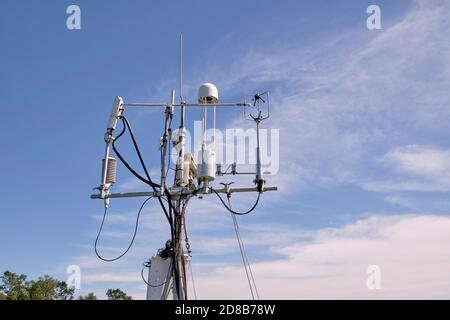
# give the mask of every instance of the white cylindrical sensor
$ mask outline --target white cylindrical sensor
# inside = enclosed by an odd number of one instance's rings
[[[214,151],[210,149],[205,149],[204,152],[200,151],[199,157],[198,174],[198,180],[201,181],[205,180],[208,181],[212,181],[215,179],[216,171],[216,155]]]

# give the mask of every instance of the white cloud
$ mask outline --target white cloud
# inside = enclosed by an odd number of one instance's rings
[[[439,185],[447,189],[450,187],[450,151],[431,146],[411,145],[404,147],[396,148],[388,152],[381,160],[382,164],[386,165],[401,174],[407,175],[424,179],[435,185]]]
[[[449,150],[427,145],[408,145],[401,147],[393,148],[375,161],[379,166],[385,170],[388,177],[383,177],[375,178],[370,181],[361,183],[362,187],[367,190],[382,192],[409,191],[436,192],[450,191],[450,152]],[[399,204],[399,201],[393,201]],[[396,200],[392,197],[391,200]]]
[[[292,185],[307,187],[351,184],[375,191],[383,191],[383,187],[407,190],[421,190],[425,187],[419,182],[388,181],[389,185],[378,179],[383,170],[374,159],[397,147],[414,144],[425,139],[443,138],[449,135],[447,120],[450,116],[450,98],[447,93],[450,82],[450,56],[442,53],[450,51],[450,42],[445,32],[450,26],[447,13],[450,9],[450,3],[443,1],[417,1],[407,13],[398,20],[385,23],[382,31],[372,32],[364,28],[345,31],[308,46],[291,44],[274,44],[258,51],[250,51],[240,59],[236,59],[224,70],[222,64],[209,68],[210,79],[214,79],[226,93],[254,86],[272,88],[272,118],[263,125],[280,129],[280,174],[268,180],[283,186],[281,192],[290,192]],[[243,125],[240,118],[232,126]],[[426,187],[433,190],[438,188],[427,183]]]
[[[140,274],[136,272],[121,273],[111,272],[107,272],[103,273],[90,273],[82,275],[82,285],[89,285],[94,283],[111,282],[127,283],[132,282],[142,282]]]
[[[286,258],[274,261],[263,261],[252,265],[262,299],[342,299],[346,298],[363,299],[402,299],[425,298],[449,299],[450,295],[450,254],[445,244],[450,243],[450,221],[449,217],[433,216],[409,216],[371,217],[340,228],[318,230],[311,240],[279,248]],[[242,299],[249,298],[249,290],[246,286],[245,274],[241,268],[230,266],[215,268],[208,273],[196,277],[197,290],[200,298],[227,299]],[[367,275],[366,270],[369,265],[377,265],[381,267],[382,289],[378,291],[369,291],[366,286]]]
[[[402,299],[425,298],[449,299],[450,295],[450,253],[446,244],[450,243],[450,217],[427,215],[413,215],[381,216],[377,215],[366,218],[338,228],[326,228],[308,232],[304,235],[291,233],[293,227],[278,225],[273,231],[267,226],[257,226],[250,230],[242,230],[248,249],[263,245],[266,256],[259,257],[258,262],[251,264],[261,297],[265,299],[373,299]],[[223,260],[217,262],[201,259],[198,254],[193,260],[193,264],[198,298],[223,299],[248,299],[250,295],[245,277],[245,273],[238,260]],[[136,283],[141,289],[136,289],[135,298],[144,298],[145,289],[142,285],[138,269],[132,260],[120,261],[113,264],[92,261],[89,257],[81,257],[75,261],[82,267],[82,290],[95,291],[106,282],[110,288],[115,283],[122,285]],[[369,291],[366,286],[367,275],[366,270],[369,265],[378,265],[381,269],[382,290],[377,291]],[[230,237],[226,244],[234,248],[236,258],[239,252]],[[270,235],[271,231],[280,235],[283,239],[276,239]],[[229,248],[219,248],[218,252],[222,254],[228,253]],[[278,253],[278,258],[269,257],[268,253]],[[263,237],[265,232],[269,233],[269,237]],[[250,260],[254,253],[251,249]]]

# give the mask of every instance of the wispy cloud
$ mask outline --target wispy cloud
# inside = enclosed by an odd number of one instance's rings
[[[280,129],[281,170],[277,177],[271,177],[270,181],[283,185],[282,192],[290,192],[292,186],[325,186],[347,184],[362,186],[375,185],[377,191],[385,186],[374,180],[383,170],[375,160],[390,150],[414,144],[427,138],[442,139],[448,135],[447,119],[450,115],[450,97],[446,94],[450,81],[450,57],[442,52],[450,52],[450,42],[443,31],[450,27],[446,14],[450,5],[443,1],[417,1],[410,11],[396,21],[392,21],[380,33],[372,32],[363,28],[342,33],[308,46],[278,44],[259,51],[250,51],[240,59],[235,61],[224,70],[222,66],[212,66],[209,71],[227,91],[236,90],[244,83],[248,86],[273,87],[272,102],[274,110],[271,120],[266,125]],[[398,182],[396,187],[418,189],[423,188],[421,184],[409,182]]]
[[[450,242],[450,219],[446,217],[405,215],[401,216],[378,217],[374,216],[345,226],[341,228],[319,230],[310,240],[279,248],[279,251],[285,255],[284,259],[255,263],[252,267],[262,297],[268,299],[313,299],[317,298],[332,299],[351,298],[355,299],[430,298],[447,299],[450,293],[450,276],[447,271],[450,267],[450,258],[448,250],[441,244]],[[210,269],[210,274],[196,277],[197,291],[201,297],[230,299],[249,298],[249,292],[245,282],[245,275],[241,268],[233,266]],[[369,291],[366,286],[367,275],[366,270],[369,265],[378,265],[381,269],[382,289],[378,291]]]
[[[252,267],[262,299],[302,299],[321,298],[330,299],[353,298],[357,299],[400,298],[448,298],[450,290],[450,276],[447,271],[450,267],[450,255],[445,244],[450,242],[450,219],[444,216],[422,215],[409,215],[396,216],[373,216],[336,228],[327,228],[311,231],[300,240],[295,236],[286,238],[273,247],[281,257],[275,259],[262,256]],[[245,274],[238,260],[217,262],[199,261],[197,257],[193,262],[197,291],[200,298],[223,299],[245,299],[250,297],[245,278]],[[139,270],[129,262],[119,262],[113,266],[111,264],[96,262],[87,257],[80,257],[79,261],[82,265],[82,286],[85,291],[102,283],[116,284],[140,283]],[[374,264],[381,267],[382,289],[378,291],[371,291],[366,288],[367,267]],[[246,233],[246,243],[251,246],[258,242],[268,248],[277,241],[266,240],[258,233]],[[144,298],[142,292],[134,298]],[[283,233],[281,225],[277,231]],[[290,227],[286,226],[285,230],[289,231]]]
[[[424,191],[428,192],[435,191],[450,191],[450,151],[433,146],[419,145],[407,145],[409,146],[395,148],[389,151],[377,161],[380,165],[388,170],[389,174],[389,180],[373,181],[364,185],[368,190],[385,191]]]

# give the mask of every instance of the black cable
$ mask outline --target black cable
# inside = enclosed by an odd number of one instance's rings
[[[155,188],[158,187],[159,189],[160,185],[159,184],[153,183],[151,179],[148,171],[145,164],[137,143],[135,138],[130,124],[126,118],[127,117],[122,116],[122,119],[126,125],[129,131],[130,135],[131,138],[137,154],[145,173],[148,179],[150,185]]]
[[[144,266],[141,270],[141,277],[145,284],[146,284],[151,287],[155,288],[160,287],[167,284],[168,282],[169,277],[171,272],[172,272],[172,262],[171,262],[168,269],[168,272],[166,276],[166,281],[163,283],[159,285],[151,285],[145,278],[143,272],[146,267],[149,268],[149,266],[146,266],[144,262]],[[163,299],[164,291],[163,291],[161,295],[160,300],[162,300]]]
[[[156,187],[160,186],[152,182],[150,176],[143,160],[137,143],[128,120],[123,116],[121,117],[123,124],[123,129],[119,135],[113,140],[112,145],[114,151],[118,157],[128,170],[140,180],[145,183],[151,186],[154,192],[157,193]],[[136,172],[127,162],[122,156],[115,146],[115,142],[122,136],[127,128],[128,128],[131,137],[137,153],[140,159],[142,165],[147,176],[147,179],[146,179]],[[164,204],[159,200],[161,206],[168,221],[171,226],[173,219],[168,215],[166,210]]]
[[[143,177],[133,169],[123,157],[117,149],[115,145],[115,142],[124,134],[127,127],[124,121],[123,124],[123,128],[121,132],[113,139],[112,146],[113,150],[118,157],[127,169],[135,176],[140,180],[145,183],[148,184],[151,182]]]
[[[261,193],[258,193],[258,195],[255,203],[254,204],[248,211],[244,212],[237,212],[231,209],[225,202],[217,191],[212,188],[210,189],[215,193],[222,203],[225,208],[230,212],[236,215],[245,215],[250,213],[255,209],[259,202]]]
[[[119,154],[114,146],[114,140],[113,143],[113,149],[116,153],[124,165],[137,177],[152,187],[153,191],[157,193],[156,187],[161,187],[157,184],[153,183],[144,162],[137,143],[130,125],[127,119],[123,116],[121,116],[122,121],[124,125],[129,130],[132,141],[141,163],[148,180],[142,177],[129,166]],[[161,199],[161,195],[157,197],[167,219],[169,223],[171,231],[171,239],[173,244],[175,238],[174,234],[173,217],[172,210],[177,214],[176,208],[172,205],[171,196],[166,188],[165,192],[169,206],[169,213],[167,210]],[[178,267],[174,263],[174,269],[176,277],[175,281],[176,283],[176,289],[178,296],[180,292],[179,283],[179,278]],[[124,129],[115,140],[121,136],[124,132],[125,128]],[[172,256],[175,262],[175,255]]]
[[[108,259],[104,258],[98,253],[97,246],[98,241],[105,221],[107,210],[108,209],[106,206],[104,213],[101,225],[96,238],[94,246],[95,252],[98,258],[104,261],[109,262],[115,261],[118,260],[128,253],[134,242],[137,232],[139,224],[139,220],[141,213],[141,212],[145,205],[153,196],[151,196],[146,199],[142,204],[138,212],[136,219],[135,228],[133,236],[127,248],[121,255],[117,257],[112,259]]]
[[[172,250],[172,258],[173,264],[174,278],[177,296],[180,298],[180,278],[178,264],[176,258],[175,245],[176,247],[175,238],[176,240],[175,233],[173,222],[171,225],[172,229],[170,230],[172,231],[171,235],[172,245],[174,250]],[[170,193],[166,190],[167,196],[167,201],[169,204],[169,214],[172,218],[173,217],[172,212],[172,210],[175,211],[175,216],[177,216],[177,213],[175,207],[173,206]]]
[[[154,288],[160,287],[166,284],[167,282],[167,280],[162,283],[158,285],[153,285],[148,282],[145,278],[143,273],[145,268],[147,267],[144,266],[141,270],[141,277],[145,284],[149,286],[150,287],[156,287]],[[171,265],[169,268],[169,270],[171,269]],[[168,272],[170,273],[170,271]]]
[[[174,240],[175,239],[173,225],[173,216],[172,209],[176,216],[177,214],[176,208],[172,205],[171,196],[167,189],[165,191],[169,205],[169,212],[167,212],[165,207],[162,202],[161,197],[158,197],[161,206],[169,222],[171,229],[171,237],[172,243],[175,243]],[[135,148],[142,165],[149,181],[150,186],[152,187],[155,193],[157,192],[156,187],[161,187],[154,183],[153,183],[147,170],[139,149],[138,145],[135,138],[130,125],[128,121],[124,116],[122,118],[128,129]],[[176,278],[176,289],[178,296],[180,292],[179,273],[178,267],[175,262],[174,267]],[[174,262],[175,260],[175,252],[173,255]]]

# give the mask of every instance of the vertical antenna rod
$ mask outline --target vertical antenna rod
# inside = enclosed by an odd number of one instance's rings
[[[180,77],[179,81],[180,99],[181,108],[180,113],[181,120],[180,121],[179,134],[179,138],[178,142],[180,145],[176,167],[175,182],[176,186],[183,183],[184,158],[185,152],[185,119],[185,105],[184,107],[185,102],[183,96],[183,36],[184,35],[180,34]]]
[[[183,35],[184,34],[180,33],[180,44],[179,42],[180,50],[180,61],[179,80],[179,87],[180,97],[181,103],[184,103],[183,92]]]

